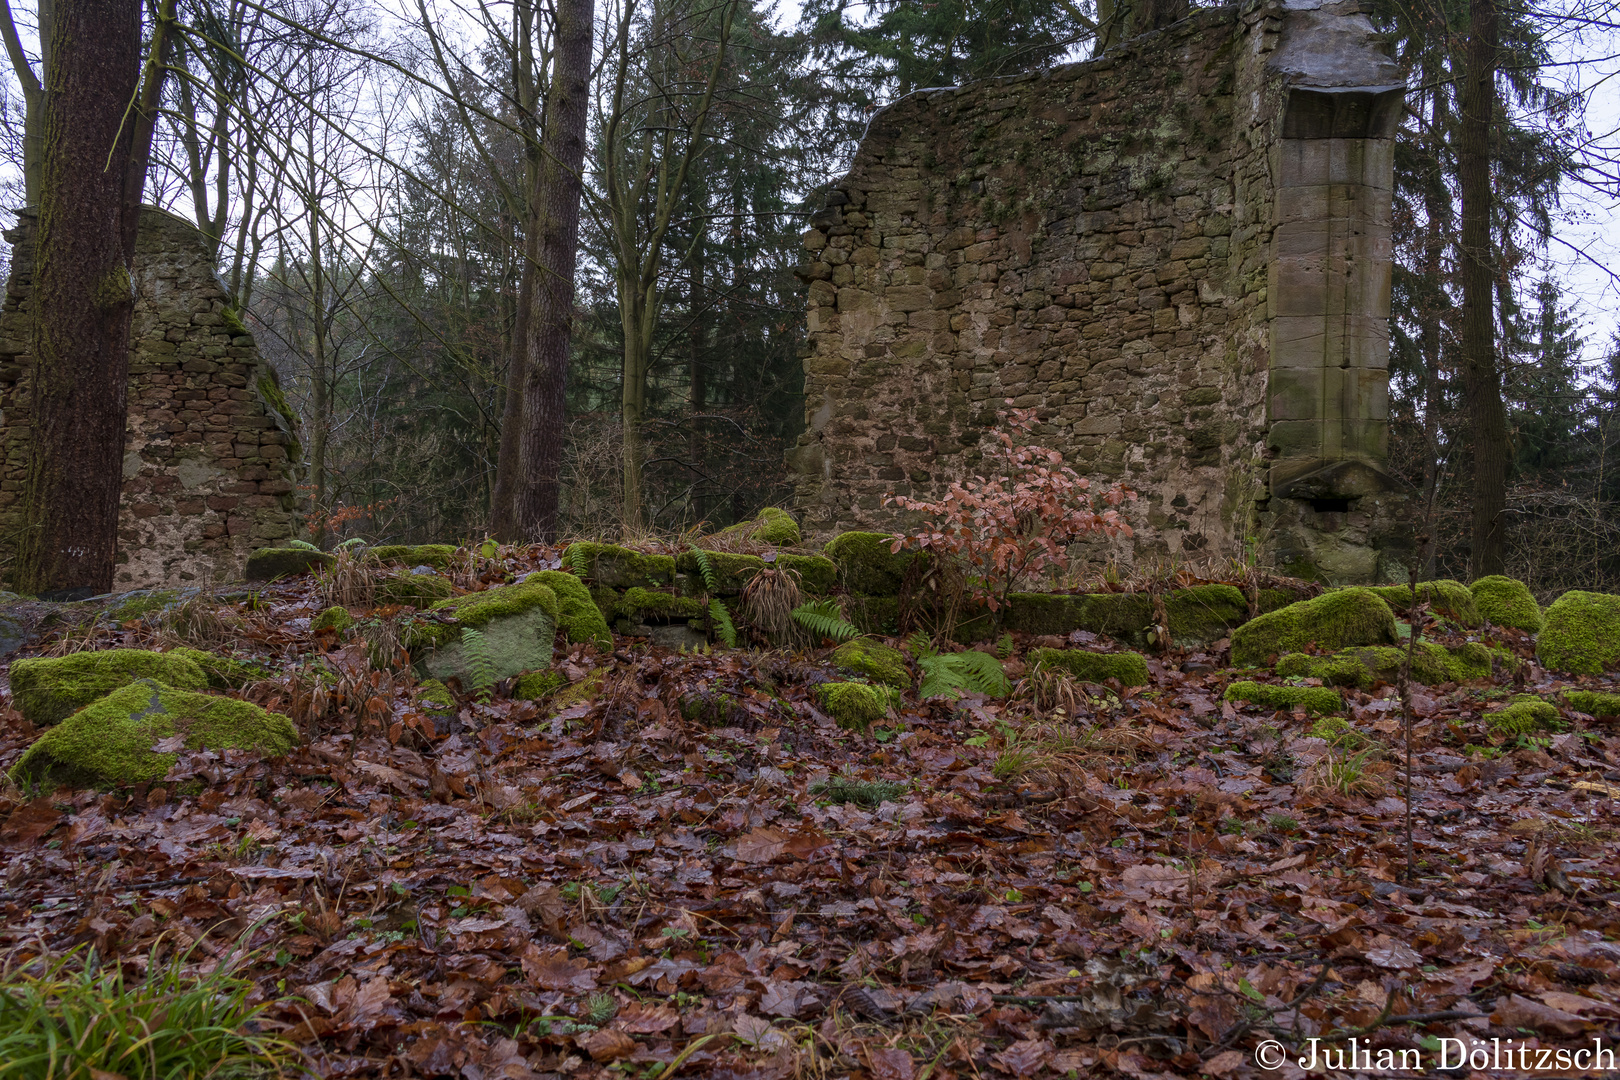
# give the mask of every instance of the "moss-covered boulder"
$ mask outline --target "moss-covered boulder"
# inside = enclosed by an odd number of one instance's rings
[[[1266,684],[1245,680],[1229,684],[1224,696],[1227,701],[1239,701],[1274,710],[1290,710],[1301,705],[1306,712],[1319,714],[1339,711],[1344,703],[1338,690],[1327,687],[1312,687]]]
[[[180,602],[184,597],[183,591],[178,589],[153,589],[149,590],[136,590],[121,594],[111,600],[104,609],[104,616],[113,623],[122,623],[160,612],[170,606]],[[194,596],[196,590],[189,590]]]
[[[752,519],[720,530],[716,535],[731,538],[742,538],[778,547],[799,545],[801,538],[801,532],[795,519],[785,510],[774,507],[765,507]]]
[[[183,736],[186,749],[241,749],[277,756],[291,751],[300,739],[290,719],[246,702],[177,689],[151,679],[139,679],[92,703],[42,735],[10,770],[11,779],[24,786],[111,786],[160,780],[174,764],[178,753],[156,749],[162,740]]]
[[[1552,704],[1532,695],[1518,695],[1505,708],[1485,715],[1485,721],[1490,730],[1498,734],[1508,736],[1530,734],[1536,732],[1558,730],[1564,726],[1558,709]]]
[[[192,661],[204,672],[210,689],[241,689],[253,682],[273,677],[276,673],[273,669],[259,664],[188,647],[180,647],[172,650],[167,654]]]
[[[1555,600],[1545,611],[1544,626],[1537,639],[1537,657],[1542,665],[1554,671],[1595,675],[1620,664],[1620,595],[1570,591]]]
[[[77,652],[61,658],[24,659],[14,662],[9,672],[14,705],[33,725],[42,726],[58,723],[85,706],[139,679],[155,679],[178,689],[201,690],[209,686],[208,674],[193,660],[183,655],[129,649]]]
[[[252,581],[265,581],[304,574],[326,567],[334,561],[334,556],[317,550],[301,548],[267,548],[256,549],[248,557],[244,573],[246,579]]]
[[[829,682],[818,686],[818,693],[824,708],[840,727],[865,732],[872,724],[887,715],[891,699],[883,688],[856,682]]]
[[[1231,661],[1236,666],[1264,666],[1274,657],[1293,652],[1302,652],[1314,643],[1320,651],[1333,652],[1349,647],[1398,643],[1395,615],[1387,603],[1369,588],[1355,587],[1335,590],[1257,617],[1234,630],[1231,637]]]
[[[549,667],[560,608],[555,592],[545,584],[532,580],[473,593],[438,602],[407,625],[402,636],[424,674],[440,680],[457,677],[465,688],[480,684],[482,674],[498,681],[528,671]],[[466,630],[478,632],[469,643]]]
[[[807,595],[822,596],[831,591],[838,579],[838,566],[825,556],[808,556],[789,554],[778,554],[772,566],[797,574],[801,590]]]
[[[1565,701],[1576,710],[1595,717],[1620,717],[1620,693],[1565,689],[1562,695]]]
[[[1146,658],[1137,652],[1100,653],[1083,650],[1042,648],[1034,650],[1029,654],[1033,664],[1046,670],[1065,673],[1084,682],[1103,683],[1110,679],[1117,679],[1123,687],[1147,685],[1151,680]]]
[[[432,573],[420,573],[408,571],[386,575],[377,582],[374,594],[374,602],[378,605],[394,605],[426,608],[455,595],[454,585],[448,578]]]
[[[576,575],[562,571],[541,571],[530,575],[525,580],[537,581],[552,589],[558,598],[560,626],[569,642],[576,643],[591,642],[604,649],[612,648],[612,637],[603,611],[599,608],[590,591]]]
[[[676,560],[670,556],[644,553],[610,544],[575,542],[563,552],[563,562],[593,584],[615,589],[623,589],[636,586],[654,588],[673,584]]]
[[[907,689],[911,684],[911,676],[904,656],[899,650],[868,638],[861,638],[846,642],[833,651],[830,659],[835,666],[864,676],[873,681],[900,689]]]
[[[328,631],[340,634],[346,631],[354,625],[355,620],[345,607],[334,605],[323,610],[311,620],[310,629],[315,632]]]
[[[1314,677],[1332,685],[1371,689],[1376,682],[1395,684],[1406,656],[1406,648],[1398,646],[1366,646],[1343,650],[1329,656],[1316,656],[1299,653],[1286,654],[1278,659],[1275,670],[1279,676],[1290,678]],[[1420,642],[1413,653],[1412,678],[1430,686],[1450,682],[1461,683],[1490,677],[1493,671],[1491,650],[1482,644],[1468,643],[1450,649],[1433,642]]]
[[[1248,619],[1248,602],[1242,591],[1232,585],[1209,584],[1171,591],[1165,597],[1165,607],[1172,639],[1175,644],[1185,647],[1205,645],[1224,637]]]
[[[552,670],[526,672],[516,679],[511,690],[511,696],[514,700],[527,701],[542,701],[562,687],[568,685],[568,679],[559,672]]]
[[[843,603],[847,619],[865,634],[878,635],[893,635],[899,632],[899,598],[892,596],[856,596],[844,596]]]
[[[685,576],[690,592],[706,591],[715,596],[731,596],[740,594],[752,578],[767,565],[759,556],[711,551],[704,551],[704,556],[714,573],[715,587],[708,586],[696,553],[689,549],[676,558],[676,572]]]
[[[622,617],[642,620],[669,621],[702,618],[708,606],[702,601],[693,597],[679,596],[671,592],[636,587],[627,590],[617,606]]]
[[[836,535],[823,546],[822,554],[838,565],[840,578],[848,591],[858,594],[886,596],[899,594],[906,571],[914,561],[923,556],[920,551],[905,549],[892,553],[893,534],[851,531]]]
[[[400,564],[408,567],[427,566],[440,570],[448,569],[458,550],[455,545],[443,544],[424,544],[420,545],[378,545],[363,549],[363,558],[385,564]]]
[[[1522,582],[1502,575],[1492,575],[1475,580],[1469,587],[1481,617],[1494,625],[1515,628],[1532,633],[1539,633],[1543,627],[1542,611],[1527,586]]]
[[[1146,593],[1121,593],[1083,594],[1012,593],[1003,617],[1003,629],[1035,635],[1065,635],[1075,630],[1084,630],[1134,644],[1146,644],[1146,633],[1153,624],[1152,598]],[[974,641],[990,636],[991,620],[987,614],[980,619],[982,626],[969,626],[968,631]]]
[[[1432,611],[1466,627],[1480,627],[1484,621],[1474,594],[1468,586],[1454,580],[1441,579],[1417,584],[1417,592],[1420,602],[1429,604]],[[1371,587],[1371,591],[1378,595],[1399,615],[1406,616],[1410,607],[1412,588],[1407,584]]]

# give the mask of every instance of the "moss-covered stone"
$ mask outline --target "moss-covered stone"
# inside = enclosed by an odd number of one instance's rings
[[[1486,723],[1493,732],[1504,735],[1519,735],[1560,729],[1563,725],[1558,709],[1552,704],[1532,695],[1518,695],[1506,708],[1486,715]]]
[[[578,577],[565,571],[542,571],[529,575],[525,580],[537,581],[551,588],[557,597],[559,608],[559,624],[570,643],[591,642],[604,649],[612,648],[612,636],[603,613],[593,598],[592,593]]]
[[[426,679],[417,685],[417,700],[422,711],[435,720],[437,726],[443,729],[457,715],[458,706],[454,695],[444,683],[436,679]]]
[[[1224,696],[1225,700],[1246,702],[1260,707],[1276,710],[1291,709],[1301,705],[1307,712],[1330,713],[1341,710],[1343,702],[1339,691],[1328,687],[1310,687],[1266,684],[1245,680],[1229,684]]]
[[[1257,608],[1258,614],[1265,614],[1285,608],[1304,599],[1310,599],[1308,595],[1303,596],[1293,590],[1277,588],[1263,588],[1259,590]]]
[[[1475,580],[1469,587],[1480,615],[1494,625],[1515,628],[1532,633],[1540,633],[1543,626],[1543,618],[1541,610],[1527,586],[1522,581],[1499,575],[1492,575]]]
[[[1441,579],[1417,584],[1417,593],[1422,603],[1428,603],[1432,611],[1464,626],[1479,627],[1484,622],[1474,594],[1468,586],[1454,580]],[[1411,585],[1371,586],[1371,590],[1387,603],[1398,615],[1407,615],[1412,594]]]
[[[36,727],[58,723],[80,709],[139,679],[155,679],[177,689],[202,690],[210,685],[206,672],[191,659],[175,653],[160,653],[134,649],[77,652],[61,658],[22,659],[13,663],[9,672],[14,706]]]
[[[616,589],[623,589],[636,586],[650,588],[671,585],[675,571],[675,560],[672,556],[643,553],[615,545],[583,542],[575,542],[563,552],[563,564],[573,569],[584,568],[584,577],[594,584]]]
[[[464,630],[471,628],[480,631],[480,643],[473,647],[486,658],[496,680],[549,666],[560,605],[551,587],[532,580],[440,601],[408,624],[402,633],[405,643],[418,657],[418,666],[428,675],[441,680],[457,677],[464,686],[473,686],[475,659],[463,642]]]
[[[1003,620],[1003,629],[1035,635],[1065,635],[1074,630],[1084,630],[1136,644],[1146,644],[1145,633],[1153,623],[1152,598],[1145,593],[1052,594],[1037,593],[1012,593]],[[991,629],[986,618],[985,632]]]
[[[246,580],[268,580],[305,574],[329,565],[334,561],[334,556],[323,552],[299,548],[267,548],[259,548],[249,555],[244,572]]]
[[[1171,591],[1165,597],[1165,607],[1172,639],[1177,645],[1186,646],[1204,645],[1226,636],[1248,619],[1248,603],[1242,591],[1231,585],[1209,584]]]
[[[274,670],[259,664],[188,647],[179,647],[170,651],[169,655],[177,656],[192,661],[204,672],[210,689],[239,690],[256,681],[270,678],[277,674]]]
[[[1620,717],[1620,693],[1565,689],[1563,693],[1564,700],[1575,710],[1596,717]]]
[[[1031,651],[1030,658],[1033,663],[1047,670],[1062,672],[1086,682],[1102,683],[1115,678],[1124,686],[1141,686],[1150,683],[1150,675],[1145,656],[1135,652],[1099,653],[1089,651],[1042,648]]]
[[[830,682],[819,685],[818,691],[824,708],[840,727],[864,732],[875,722],[887,715],[890,699],[883,689],[865,683],[849,682]]]
[[[562,687],[568,685],[568,679],[556,670],[547,670],[524,673],[514,682],[511,695],[514,700],[531,701],[541,701]]]
[[[574,706],[594,700],[600,693],[605,682],[605,669],[597,668],[588,672],[584,678],[567,684],[553,691],[546,712],[553,714]]]
[[[892,534],[856,531],[850,531],[835,536],[824,545],[821,553],[838,565],[840,578],[848,591],[858,594],[886,596],[899,594],[905,573],[921,553],[915,550],[890,551],[894,541]]]
[[[311,630],[316,632],[328,630],[341,634],[354,625],[355,619],[343,606],[333,605],[320,612],[311,622]]]
[[[151,590],[139,590],[119,595],[105,610],[106,618],[115,623],[124,623],[162,610],[182,600],[182,591],[178,589],[155,589]]]
[[[831,591],[837,581],[838,566],[825,556],[806,556],[780,553],[773,564],[778,568],[798,574],[801,590],[808,595],[821,596]]]
[[[680,596],[664,591],[634,587],[627,590],[618,606],[621,616],[644,619],[655,618],[664,621],[680,619],[701,618],[707,610],[707,605],[697,598]]]
[[[904,655],[898,650],[866,637],[846,642],[835,649],[830,658],[835,666],[864,676],[876,682],[901,689],[911,686],[911,677]]]
[[[1595,675],[1620,664],[1620,595],[1570,591],[1562,595],[1547,608],[1543,628],[1537,640],[1537,657],[1543,666],[1559,672]]]
[[[676,557],[676,572],[686,575],[694,590],[701,589],[715,596],[731,596],[740,594],[752,578],[767,565],[759,556],[711,551],[703,552],[712,567],[716,580],[716,588],[710,589],[705,581],[696,554],[689,550]]]
[[[847,619],[865,634],[874,635],[893,635],[898,633],[899,617],[899,599],[892,596],[848,596],[843,600]]]
[[[719,536],[746,538],[761,543],[779,547],[799,545],[801,539],[800,529],[794,518],[785,510],[774,507],[765,507],[752,519],[720,530]]]
[[[300,739],[290,719],[246,702],[177,689],[151,679],[142,679],[126,685],[81,710],[40,737],[9,772],[13,780],[22,785],[112,786],[160,780],[174,764],[178,754],[154,749],[160,740],[182,735],[186,749],[242,749],[273,755],[289,753]]]
[[[1273,657],[1292,652],[1302,652],[1313,643],[1323,651],[1335,651],[1352,646],[1395,644],[1399,641],[1394,613],[1383,599],[1367,588],[1355,587],[1331,591],[1321,595],[1257,617],[1234,630],[1231,637],[1231,659],[1235,666],[1264,666]]]
[[[378,581],[374,595],[376,605],[395,605],[428,608],[455,595],[455,587],[449,579],[435,574],[406,572],[387,575]]]
[[[364,548],[364,558],[386,564],[399,564],[411,567],[425,565],[441,570],[448,568],[457,553],[457,546],[446,544],[426,544],[422,545],[382,545]]]
[[[1343,650],[1330,656],[1315,656],[1299,653],[1286,654],[1277,661],[1275,670],[1279,676],[1291,678],[1312,677],[1333,685],[1370,689],[1378,682],[1395,684],[1406,656],[1406,648],[1398,646],[1365,646]],[[1468,642],[1451,650],[1434,642],[1420,642],[1413,654],[1412,678],[1418,682],[1431,686],[1449,682],[1461,683],[1490,677],[1492,673],[1492,653],[1485,645]]]

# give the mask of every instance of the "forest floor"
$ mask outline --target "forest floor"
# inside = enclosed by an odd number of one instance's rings
[[[262,1030],[286,1036],[318,1076],[911,1078],[1075,1076],[1299,1076],[1306,1071],[1467,1075],[1470,1052],[1480,1075],[1602,1075],[1615,1063],[1537,1057],[1537,1048],[1620,1050],[1620,730],[1564,709],[1567,731],[1536,738],[1489,735],[1481,712],[1513,691],[1555,688],[1515,631],[1497,637],[1524,660],[1516,679],[1411,690],[1411,839],[1407,839],[1405,718],[1394,687],[1347,693],[1348,749],[1308,736],[1315,718],[1225,703],[1221,652],[1154,657],[1150,687],[1078,687],[1046,698],[907,701],[868,733],[842,730],[818,709],[812,687],[833,676],[824,651],[675,653],[621,637],[610,654],[572,645],[556,664],[577,688],[600,687],[554,715],[543,704],[463,697],[452,735],[423,720],[407,674],[372,672],[363,647],[307,630],[321,603],[304,577],[218,611],[238,651],[289,672],[246,693],[298,719],[306,743],[286,759],[186,753],[163,786],[0,800],[0,949],[12,962],[87,944],[134,976],[179,949],[202,971],[227,961],[255,984]],[[132,621],[84,642],[42,639],[25,652],[152,644],[149,625]],[[293,668],[317,654],[349,680],[323,700],[302,695]],[[0,767],[13,763],[35,734],[0,696]],[[1024,673],[1021,640],[1005,666],[1016,683]]]

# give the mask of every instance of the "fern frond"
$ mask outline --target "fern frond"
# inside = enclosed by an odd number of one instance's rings
[[[300,539],[293,539],[285,542],[287,547],[303,550],[317,551],[320,550],[317,545]]]
[[[481,702],[489,702],[491,695],[491,689],[496,681],[496,674],[493,656],[482,631],[464,626],[461,635],[461,643],[467,659],[472,685],[469,689],[473,690]]]
[[[1004,633],[997,643],[997,655],[1000,659],[1005,660],[1012,656],[1015,648],[1015,644],[1011,633]]]
[[[835,600],[829,598],[803,604],[791,611],[793,619],[819,637],[825,637],[841,642],[860,636],[860,630],[843,618],[842,612]]]
[[[690,548],[699,566],[706,588],[711,594],[719,591],[719,579],[711,559],[703,549],[694,546]]]
[[[722,642],[728,647],[735,648],[737,644],[737,633],[729,612],[724,603],[717,599],[712,599],[709,604],[709,611],[711,619],[715,625],[717,634]]]
[[[913,656],[919,659],[934,656],[937,652],[929,635],[923,631],[917,629],[906,640],[907,647]]]
[[[590,566],[583,545],[575,544],[569,547],[565,553],[570,568],[576,576],[584,578],[589,576]]]
[[[919,691],[920,698],[939,697],[960,697],[962,692],[976,692],[991,697],[1004,697],[1011,692],[1011,685],[997,660],[985,653],[971,650],[964,652],[920,657],[917,662],[924,675]]]

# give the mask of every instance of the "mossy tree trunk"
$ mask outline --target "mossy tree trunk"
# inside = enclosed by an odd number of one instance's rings
[[[40,180],[32,349],[34,359],[28,472],[23,501],[25,528],[20,538],[14,579],[20,590],[58,598],[110,591],[114,572],[125,431],[130,337],[134,300],[131,266],[175,0],[162,3],[143,80],[140,0],[56,0],[50,50]]]

